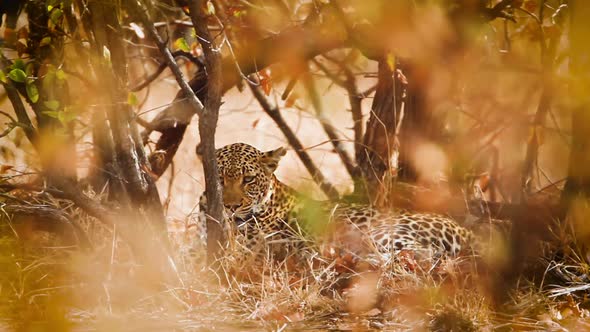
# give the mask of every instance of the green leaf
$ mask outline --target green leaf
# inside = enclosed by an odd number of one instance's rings
[[[7,83],[7,78],[5,73],[3,72],[5,71],[0,70],[0,81],[3,83]]]
[[[61,112],[57,111],[43,111],[45,112],[41,112],[45,115],[55,119],[59,119],[59,113]]]
[[[52,39],[50,39],[52,38],[48,36],[46,37],[45,37],[41,40],[40,45],[42,47],[50,44]]]
[[[239,10],[235,10],[232,12],[234,17],[237,18],[239,18],[247,14],[246,10],[241,10],[237,9]]]
[[[56,71],[55,75],[58,80],[65,80],[66,78],[67,77],[65,72],[61,69],[60,69]]]
[[[12,67],[14,69],[19,69],[24,70],[25,68],[25,64],[23,60],[21,59],[16,59],[13,64]]]
[[[33,76],[34,69],[34,64],[31,62],[30,62],[26,65],[25,72],[25,73],[27,77]]]
[[[181,37],[182,38],[178,38],[174,43],[175,48],[186,52],[190,52],[190,48],[185,38]]]
[[[138,99],[135,93],[131,92],[129,92],[127,101],[129,105],[134,106],[138,105]]]
[[[27,76],[26,76],[25,72],[21,69],[13,69],[9,72],[8,76],[10,79],[16,82],[22,83],[25,82]]]
[[[53,111],[57,111],[60,105],[60,103],[56,100],[49,100],[44,102],[45,107],[46,107]]]
[[[53,8],[55,9],[51,11],[50,18],[51,22],[55,23],[53,24],[58,24],[59,17],[60,19],[63,13],[62,10],[58,8]]]
[[[49,70],[45,75],[43,78],[42,82],[42,86],[45,91],[51,91],[52,88],[55,82],[56,76],[55,71],[53,70]]]
[[[48,0],[47,3],[47,11],[50,12],[58,5],[58,1],[56,0]]]
[[[26,91],[28,96],[32,103],[37,103],[37,102],[39,99],[39,92],[36,86],[33,82],[28,82],[26,85]]]

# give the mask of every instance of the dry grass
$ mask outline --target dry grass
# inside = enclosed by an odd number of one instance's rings
[[[130,251],[125,242],[107,230],[97,228],[93,221],[76,211],[91,236],[94,250],[83,251],[75,247],[59,247],[60,239],[52,236],[36,237],[34,242],[16,237],[7,223],[3,223],[0,257],[3,268],[2,274],[0,310],[3,325],[10,329],[65,331],[75,329],[106,330],[155,329],[168,330],[283,330],[287,329],[334,330],[358,330],[377,329],[406,331],[415,330],[450,331],[509,330],[558,330],[588,328],[585,319],[588,315],[586,283],[588,264],[575,254],[574,245],[570,244],[571,253],[559,259],[555,256],[557,247],[548,245],[540,263],[546,274],[523,279],[501,311],[493,306],[488,274],[477,272],[477,260],[466,257],[441,262],[433,269],[422,271],[401,258],[378,269],[360,260],[349,262],[350,258],[306,252],[296,267],[289,263],[279,263],[270,259],[244,263],[238,247],[230,248],[221,260],[222,271],[215,274],[204,265],[204,248],[195,245],[197,228],[184,221],[170,224],[180,226],[169,234],[175,249],[169,259],[170,266],[158,270],[140,262]],[[22,222],[12,218],[12,226]],[[168,271],[165,277],[161,271]]]

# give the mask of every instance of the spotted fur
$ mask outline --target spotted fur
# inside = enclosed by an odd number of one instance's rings
[[[295,233],[300,233],[302,228],[306,229],[313,228],[314,224],[321,224],[329,221],[328,225],[332,225],[332,241],[350,249],[351,237],[362,243],[361,247],[368,248],[388,257],[400,251],[405,250],[433,255],[456,255],[469,246],[473,239],[472,233],[459,225],[453,220],[441,215],[413,213],[405,211],[382,211],[366,205],[336,205],[329,202],[312,202],[323,214],[323,218],[305,216],[309,205],[299,198],[298,193],[278,180],[274,174],[280,159],[287,152],[282,148],[265,152],[243,143],[235,143],[220,148],[216,152],[223,192],[225,210],[224,217],[238,232],[241,243],[249,250],[259,249],[269,243],[279,244],[279,251],[291,250],[286,248],[284,239],[294,238]],[[363,249],[353,248],[357,253]]]

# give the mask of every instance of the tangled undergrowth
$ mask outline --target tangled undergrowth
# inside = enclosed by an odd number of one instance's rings
[[[158,329],[163,330],[309,330],[363,330],[374,329],[407,331],[413,330],[449,331],[512,330],[580,330],[589,328],[588,273],[590,268],[586,258],[564,229],[555,230],[554,240],[544,242],[541,258],[528,262],[529,266],[507,298],[499,304],[493,279],[499,277],[492,268],[485,268],[485,260],[469,256],[443,260],[428,269],[416,264],[410,255],[400,254],[394,262],[379,265],[347,255],[339,255],[333,248],[325,247],[307,253],[302,261],[278,263],[270,259],[255,262],[241,259],[238,248],[230,248],[219,261],[220,268],[215,273],[207,267],[204,248],[194,244],[201,242],[192,217],[169,222],[171,249],[154,248],[167,254],[167,267],[146,262],[133,253],[119,233],[99,226],[77,208],[41,192],[34,203],[66,211],[90,235],[90,248],[82,249],[76,245],[64,245],[64,238],[39,230],[34,225],[45,221],[8,212],[8,201],[3,203],[0,243],[0,263],[3,267],[0,273],[0,328],[28,331],[65,331],[80,328],[102,330]]]

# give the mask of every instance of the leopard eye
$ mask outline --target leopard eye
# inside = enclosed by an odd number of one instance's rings
[[[254,181],[255,177],[253,176],[244,176],[243,179],[243,183],[250,183]]]

